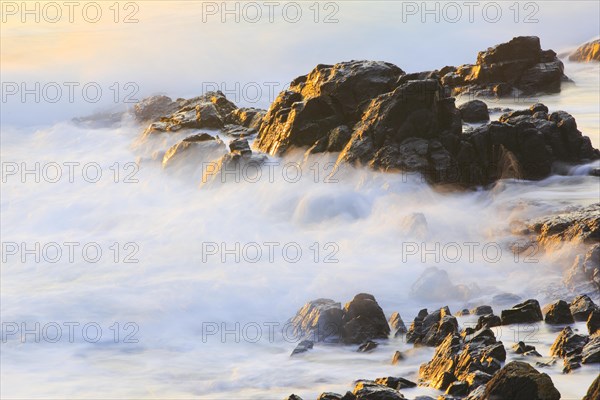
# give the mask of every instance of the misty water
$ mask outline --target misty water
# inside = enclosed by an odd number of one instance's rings
[[[422,307],[431,310],[448,305],[452,312],[482,304],[493,304],[495,313],[514,304],[493,303],[492,296],[508,293],[545,304],[563,294],[562,275],[579,249],[569,243],[555,250],[516,257],[508,248],[516,237],[511,232],[511,222],[548,214],[575,205],[588,205],[599,200],[598,178],[585,175],[587,166],[537,182],[508,180],[472,191],[438,191],[413,174],[389,174],[347,167],[330,177],[332,159],[325,156],[305,160],[302,153],[271,159],[272,167],[259,180],[241,176],[237,182],[201,188],[201,171],[165,171],[156,155],[183,136],[175,135],[150,142],[139,140],[143,128],[126,115],[116,126],[91,127],[70,121],[93,110],[89,103],[78,108],[65,105],[58,119],[53,115],[54,105],[39,105],[40,119],[23,104],[16,104],[2,127],[1,159],[5,165],[58,165],[63,175],[53,183],[54,169],[36,183],[35,174],[6,176],[2,183],[2,242],[55,244],[39,262],[33,255],[7,255],[3,248],[1,295],[2,322],[47,327],[46,337],[12,335],[2,342],[2,396],[14,398],[199,398],[276,399],[293,393],[315,399],[323,390],[345,393],[356,379],[397,375],[416,381],[420,363],[430,361],[434,348],[414,348],[399,338],[382,343],[373,353],[357,353],[355,346],[323,345],[300,357],[289,358],[298,340],[285,330],[287,320],[307,301],[328,297],[344,304],[360,292],[372,293],[388,316],[397,310],[408,325]],[[580,130],[600,148],[599,95],[600,67],[596,64],[565,63],[565,72],[574,82],[557,95],[490,103],[490,107],[525,108],[538,100],[553,110],[563,109],[575,116]],[[559,329],[542,324],[536,327],[495,327],[497,336],[508,347],[522,339],[532,344],[546,357]],[[564,376],[561,362],[543,370],[550,374],[563,399],[580,399],[599,370],[586,366]],[[455,285],[465,285],[461,299],[432,287],[411,295],[412,284],[429,267],[444,269]],[[193,79],[187,65],[180,79],[159,79],[162,89],[152,88],[173,95],[198,95],[186,85]],[[501,41],[497,32],[482,39],[487,45],[469,45],[458,63],[472,61],[477,50]],[[421,387],[401,391],[409,398],[418,394],[438,395],[438,391]],[[285,63],[280,70],[306,74],[317,62],[341,60],[304,60],[312,65],[297,71]],[[395,350],[402,350],[408,358],[396,367],[389,363]],[[90,242],[103,253],[95,259],[80,248]],[[148,80],[161,69],[153,65],[139,80]],[[476,322],[473,317],[458,317],[461,326]],[[55,324],[62,328],[62,336],[53,344]],[[28,72],[15,67],[7,72],[9,77]],[[68,337],[68,323],[76,323],[72,342]],[[79,332],[85,324],[94,324],[86,337]],[[66,243],[78,242],[71,259]],[[427,223],[413,223],[420,212]],[[437,249],[423,259],[423,249]],[[422,69],[438,67],[432,60]],[[236,245],[246,250],[228,253]],[[573,326],[585,332],[584,322]],[[60,66],[50,71],[60,77]],[[420,66],[407,60],[411,70]],[[507,350],[509,360],[519,357]],[[69,175],[67,165],[73,165],[73,176]]]

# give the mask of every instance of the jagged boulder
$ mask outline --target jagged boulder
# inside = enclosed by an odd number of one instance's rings
[[[178,102],[173,101],[171,98],[163,95],[156,95],[158,96],[153,96],[143,99],[134,106],[133,113],[138,122],[146,122],[156,120],[163,116],[173,113],[180,107]]]
[[[575,292],[600,293],[600,244],[595,244],[586,253],[577,255],[570,269],[565,273],[564,280],[566,286]],[[596,229],[593,225],[600,225],[590,221],[592,223],[586,226]]]
[[[542,50],[539,38],[534,36],[521,36],[478,53],[476,65],[463,65],[457,68],[451,67],[441,70],[445,73],[442,78],[442,83],[452,89],[453,95],[466,92],[477,96],[490,97],[502,97],[512,95],[516,92],[529,95],[537,93],[553,93],[560,92],[562,82],[566,80],[563,63],[558,59],[555,52],[551,50]]]
[[[573,300],[570,305],[570,309],[575,321],[587,321],[591,313],[596,310],[600,310],[600,307],[594,303],[592,299],[587,295],[580,295]]]
[[[437,346],[449,335],[457,334],[458,330],[458,323],[456,318],[451,313],[448,307],[444,307],[429,314],[426,309],[420,311],[418,315],[414,320],[406,334],[407,342],[417,345]]]
[[[484,399],[526,400],[558,400],[562,397],[555,387],[551,379],[547,374],[538,372],[536,369],[527,363],[518,361],[514,361],[505,365],[487,384],[484,394]]]
[[[379,384],[373,381],[358,381],[355,386],[353,393],[355,400],[404,400],[405,398],[399,391],[382,384]]]
[[[596,61],[600,61],[600,39],[599,39],[584,44],[575,50],[569,57],[569,61],[585,62]]]
[[[469,392],[486,382],[488,377],[500,370],[501,364],[506,358],[506,352],[502,343],[496,340],[494,333],[488,329],[483,329],[470,335],[465,334],[461,335],[455,334],[447,336],[441,344],[437,347],[432,360],[420,366],[419,375],[422,383],[440,390],[446,390],[454,381],[463,381],[469,383]]]
[[[590,335],[593,335],[600,332],[600,310],[596,310],[592,311],[589,316],[586,324]]]
[[[331,340],[337,341],[339,338],[342,321],[343,312],[341,308],[341,304],[330,299],[320,299],[311,301],[305,304],[290,321],[294,337],[301,338],[308,338],[315,342],[319,342]]]
[[[391,329],[392,334],[397,337],[402,335],[406,333],[408,331],[403,320],[398,312],[394,312],[390,317],[389,322]]]
[[[549,324],[569,324],[574,323],[573,315],[571,313],[569,304],[565,300],[560,300],[556,302],[549,305],[544,309],[545,315],[545,322]]]
[[[550,350],[550,355],[560,357],[564,359],[564,372],[569,372],[580,367],[580,363],[582,360],[581,354],[584,347],[588,342],[589,338],[583,335],[575,334],[570,327],[565,327],[560,333],[553,344]]]
[[[586,345],[583,348],[581,352],[581,362],[584,364],[600,363],[600,336],[594,334],[590,339]]]
[[[298,77],[292,81],[288,90],[280,93],[265,116],[255,145],[257,149],[275,155],[281,155],[294,147],[309,147],[315,144],[318,140],[329,136],[332,131],[341,126],[353,126],[360,118],[366,104],[372,99],[381,94],[393,90],[399,78],[405,72],[391,63],[368,61],[351,61],[330,65],[318,65],[307,75]]]
[[[355,296],[353,300],[346,304],[343,311],[341,334],[342,341],[347,344],[360,344],[368,340],[375,339],[387,339],[390,333],[390,329],[382,309],[378,304],[373,296],[369,294],[362,293]]]
[[[595,400],[600,399],[600,374],[599,374],[589,387],[587,392],[585,396],[581,399],[584,400]]]

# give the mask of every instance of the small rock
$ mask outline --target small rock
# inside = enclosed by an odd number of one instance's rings
[[[291,395],[285,398],[284,400],[304,400],[301,397],[294,394],[291,394]]]
[[[236,153],[242,155],[248,155],[252,154],[252,152],[249,145],[247,140],[245,139],[237,138],[239,139],[235,139],[230,142],[229,146],[231,153]]]
[[[483,306],[478,306],[470,310],[470,313],[474,315],[482,316],[484,315],[493,314],[493,310],[491,306],[487,305],[481,305]]]
[[[392,359],[392,365],[396,365],[402,360],[404,360],[404,356],[400,351],[396,351],[393,356]]]
[[[378,343],[369,340],[359,346],[357,350],[357,352],[370,352],[374,350],[378,345]]]
[[[466,396],[468,393],[469,389],[469,385],[467,382],[461,381],[456,381],[449,385],[449,386],[446,391],[446,394],[453,396]]]
[[[514,351],[518,354],[523,354],[531,351],[535,351],[537,349],[533,346],[527,345],[523,342],[521,340],[519,343],[514,345],[513,348]]]
[[[355,396],[356,400],[405,400],[405,397],[399,392],[386,386],[377,384],[371,381],[359,381],[354,388],[353,393],[356,397]]]
[[[341,400],[343,396],[339,394],[330,392],[325,392],[321,394],[320,394],[317,400]]]
[[[398,312],[394,312],[391,316],[389,320],[389,325],[390,323],[392,333],[397,337],[407,332],[407,329],[399,313]]]
[[[386,377],[382,378],[378,378],[374,381],[378,384],[383,385],[389,387],[393,389],[399,390],[407,388],[413,388],[417,386],[417,384],[411,381],[401,377]]]

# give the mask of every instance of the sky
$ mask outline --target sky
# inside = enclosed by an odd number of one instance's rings
[[[192,97],[214,88],[222,89],[233,101],[242,105],[266,108],[280,90],[296,77],[307,73],[318,63],[329,64],[352,59],[371,59],[391,62],[410,72],[475,62],[477,52],[520,35],[538,35],[544,48],[551,48],[560,53],[598,36],[600,7],[597,1],[475,2],[350,1],[248,2],[152,1],[118,2],[77,2],[77,6],[69,7],[67,2],[22,2],[2,1],[1,43],[2,119],[4,124],[19,124],[54,122],[102,110],[126,107],[145,96],[160,93],[176,97]]]

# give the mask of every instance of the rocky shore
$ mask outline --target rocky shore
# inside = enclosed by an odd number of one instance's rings
[[[415,346],[436,347],[432,359],[419,367],[419,380],[413,382],[400,376],[381,377],[370,380],[357,380],[353,390],[343,394],[323,392],[318,400],[391,400],[406,399],[401,390],[421,385],[441,390],[438,400],[462,399],[473,400],[505,399],[558,400],[561,396],[549,375],[542,370],[561,360],[564,365],[563,372],[567,374],[579,368],[600,369],[600,308],[586,295],[577,296],[570,302],[560,300],[541,308],[538,300],[530,299],[494,314],[494,308],[488,305],[481,305],[464,312],[479,316],[476,327],[461,327],[447,306],[431,312],[425,309],[420,311],[407,330],[399,313],[394,312],[387,322],[383,311],[371,294],[360,293],[342,308],[340,303],[327,299],[318,299],[305,304],[290,321],[295,333],[302,339],[290,357],[301,357],[316,346],[335,343],[355,347],[357,352],[369,352],[390,338],[405,335],[406,342]],[[557,335],[548,355],[539,354],[535,347],[521,341],[511,346],[498,340],[492,327],[517,325],[544,324],[564,327]],[[390,355],[390,365],[410,362],[410,356],[397,351]],[[586,321],[587,333],[575,333],[571,326],[577,321]],[[598,385],[597,379],[590,387],[586,399],[597,399]],[[522,359],[506,362],[508,353],[521,355]],[[286,400],[301,400],[298,395],[290,395]],[[415,400],[434,399],[426,396],[418,396]]]

